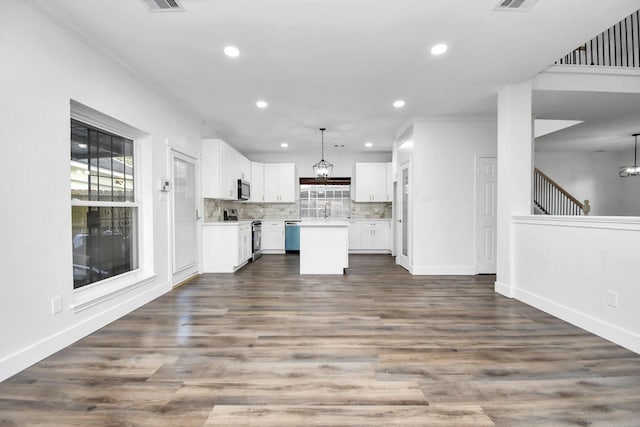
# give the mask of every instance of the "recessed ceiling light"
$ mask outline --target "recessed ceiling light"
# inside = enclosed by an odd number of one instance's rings
[[[228,46],[224,48],[224,52],[227,56],[232,57],[238,57],[240,53],[239,49],[233,46]]]
[[[268,107],[268,103],[265,101],[261,100],[256,102],[256,106],[261,109],[264,109]]]
[[[365,145],[365,147],[372,147],[373,145],[373,143],[371,142],[367,142],[363,145]]]
[[[405,101],[401,100],[398,100],[394,102],[393,105],[395,108],[401,108],[405,106]]]
[[[432,55],[439,55],[443,54],[448,50],[448,46],[445,44],[437,44],[433,46],[430,51]]]
[[[284,142],[279,145],[283,148],[287,148],[288,147],[288,143]]]

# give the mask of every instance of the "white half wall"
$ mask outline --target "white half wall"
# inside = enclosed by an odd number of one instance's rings
[[[413,125],[411,204],[412,215],[411,234],[413,254],[411,258],[413,274],[453,274],[472,275],[476,273],[475,259],[476,247],[476,158],[481,157],[496,157],[496,118],[481,119],[459,118],[443,120],[418,120]]]
[[[640,237],[640,219],[620,217],[591,217],[572,218],[553,216],[514,216],[513,221],[513,276],[512,291],[515,298],[640,354],[640,312],[637,305],[640,300],[640,289],[638,285],[637,248]]]
[[[0,4],[0,138],[0,191],[3,207],[0,211],[0,220],[4,227],[0,259],[2,275],[0,290],[0,380],[8,377],[162,294],[170,289],[169,200],[157,190],[161,178],[170,176],[169,145],[198,158],[200,154],[200,120],[148,86],[144,81],[88,43],[81,41],[78,34],[61,26],[23,1],[3,0]],[[149,143],[144,154],[144,174],[148,178],[140,196],[148,200],[143,208],[151,212],[153,234],[150,247],[144,247],[146,255],[151,250],[154,270],[150,279],[134,289],[114,296],[82,311],[74,311],[71,307],[73,295],[70,188],[70,103],[72,99],[145,132]],[[55,296],[62,298],[62,313],[52,315],[52,300]]]

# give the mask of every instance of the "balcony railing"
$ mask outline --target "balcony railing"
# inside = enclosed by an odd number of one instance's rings
[[[640,68],[640,11],[636,11],[610,28],[574,50],[554,63],[558,65],[583,65],[617,67]]]

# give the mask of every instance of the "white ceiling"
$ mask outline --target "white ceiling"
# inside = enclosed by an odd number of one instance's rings
[[[536,91],[533,95],[533,114],[535,118],[544,119],[569,120],[580,120],[584,122],[568,128],[536,138],[536,151],[633,151],[634,139],[631,134],[640,133],[640,94],[634,94],[591,92],[553,91]]]
[[[318,150],[320,139],[319,127],[326,127],[326,145],[343,144],[348,151],[390,150],[395,131],[411,117],[495,114],[496,90],[505,84],[524,81],[552,64],[555,60],[640,7],[639,0],[539,0],[530,12],[498,12],[493,10],[500,0],[183,0],[184,13],[151,13],[141,0],[29,0],[52,13],[203,119],[203,136],[220,136],[246,154],[281,150],[280,142],[288,142],[290,151]],[[449,43],[449,51],[439,58],[429,55],[430,46],[442,42]],[[236,45],[242,54],[234,60],[221,53],[227,45]],[[391,104],[395,99],[406,99],[406,108],[397,111]],[[263,98],[271,105],[265,110],[258,110],[254,103]],[[364,149],[365,140],[374,142],[373,149]]]

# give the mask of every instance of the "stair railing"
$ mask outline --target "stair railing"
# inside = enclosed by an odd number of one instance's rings
[[[640,11],[636,11],[605,31],[558,60],[555,64],[619,67],[640,68]]]
[[[588,215],[591,210],[588,199],[582,203],[537,168],[534,168],[534,193],[533,202],[536,207],[545,214],[550,215]]]

